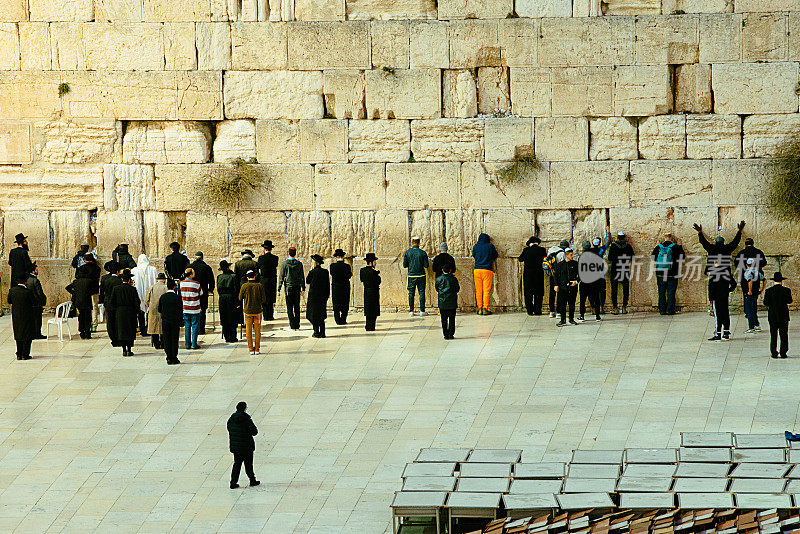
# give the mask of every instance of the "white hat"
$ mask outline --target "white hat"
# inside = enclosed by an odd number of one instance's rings
[[[616,234],[618,235],[616,236],[623,237],[626,235],[624,231],[620,231]]]

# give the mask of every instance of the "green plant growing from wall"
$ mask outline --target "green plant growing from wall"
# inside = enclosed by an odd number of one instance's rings
[[[255,157],[248,160],[237,158],[232,164],[215,166],[207,180],[198,183],[198,197],[206,206],[221,209],[235,209],[239,207],[247,200],[251,193],[269,184],[268,175],[258,166]]]
[[[778,216],[792,220],[800,220],[800,137],[795,137],[787,140],[778,150],[778,154],[772,162],[767,194],[767,201],[772,211]]]
[[[70,92],[70,87],[68,83],[64,82],[63,82],[58,85],[58,93],[59,97],[63,96]]]
[[[503,183],[513,183],[522,181],[542,166],[535,155],[532,145],[518,146],[515,150],[514,159],[506,166],[499,169],[496,174],[499,185]]]

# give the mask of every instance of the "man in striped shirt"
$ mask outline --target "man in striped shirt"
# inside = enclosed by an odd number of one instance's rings
[[[199,349],[197,340],[200,323],[201,311],[201,307],[200,298],[203,293],[200,283],[195,280],[195,273],[193,269],[187,268],[184,274],[183,280],[180,281],[180,294],[183,306],[183,313],[185,332],[185,347],[187,350],[194,349]]]

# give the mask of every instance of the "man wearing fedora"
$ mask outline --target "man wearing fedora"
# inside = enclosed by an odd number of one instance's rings
[[[380,287],[381,281],[380,272],[376,268],[377,256],[373,253],[368,253],[365,258],[366,266],[360,270],[360,279],[364,288],[363,301],[366,331],[375,331],[376,321],[377,317],[380,316]]]
[[[342,249],[338,249],[333,253],[334,260],[330,266],[331,288],[331,297],[334,320],[337,325],[346,325],[349,311],[352,271],[352,267],[345,260],[345,253]]]
[[[177,281],[169,277],[166,281],[165,291],[159,298],[157,304],[157,310],[160,315],[161,320],[160,324],[161,330],[160,344],[165,352],[167,364],[172,365],[181,363],[177,358],[179,346],[180,328],[184,324],[183,305],[180,296],[176,293],[177,285]]]
[[[790,318],[788,305],[792,302],[791,290],[781,284],[785,279],[780,272],[776,272],[772,279],[774,282],[773,286],[765,290],[763,301],[768,310],[768,320],[770,327],[770,349],[772,358],[787,358],[788,348],[788,327]],[[780,347],[779,352],[777,345],[778,337],[780,337]]]
[[[158,308],[161,296],[166,293],[167,289],[166,282],[166,277],[164,273],[158,273],[156,277],[155,283],[146,290],[144,301],[146,313],[146,328],[147,334],[151,336],[152,346],[157,350],[161,350],[163,345],[162,342],[162,320]]]
[[[322,267],[324,260],[320,255],[314,254],[311,258],[314,263],[314,267],[309,270],[306,280],[308,287],[308,294],[306,314],[307,319],[311,322],[314,331],[312,336],[316,338],[325,338],[325,320],[327,317],[327,302],[331,293],[330,279],[328,271]]]
[[[28,278],[25,281],[26,286],[31,290],[34,300],[33,317],[34,327],[33,339],[47,339],[42,333],[42,325],[43,309],[47,303],[47,299],[42,286],[41,282],[38,278],[38,267],[36,262],[32,262],[29,268]]]
[[[224,340],[228,343],[234,343],[238,341],[237,336],[238,312],[239,305],[236,280],[235,275],[231,269],[231,264],[225,260],[219,262],[219,269],[220,273],[217,277],[217,290],[219,298],[218,306],[220,317],[220,323]]]
[[[29,272],[32,263],[29,254],[27,238],[23,233],[18,233],[15,237],[16,247],[9,251],[9,256],[8,263],[11,267],[11,276],[10,283],[15,284],[20,281],[24,282]]]
[[[279,262],[278,257],[271,253],[274,247],[271,240],[266,240],[261,244],[266,253],[259,256],[257,262],[261,285],[263,286],[266,296],[266,300],[263,305],[263,321],[274,321],[274,305],[276,301],[277,274],[277,270]]]

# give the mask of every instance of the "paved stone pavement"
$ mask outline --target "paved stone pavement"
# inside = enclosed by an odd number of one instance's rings
[[[349,327],[329,326],[327,340],[312,339],[307,322],[300,332],[285,331],[285,319],[267,331],[260,357],[249,356],[245,345],[226,345],[215,335],[205,335],[203,351],[181,352],[182,366],[166,366],[162,352],[156,355],[144,339],[137,340],[134,357],[124,358],[103,335],[92,341],[34,342],[34,360],[15,361],[9,316],[0,319],[0,532],[159,532],[380,533],[390,529],[390,503],[405,463],[423,446],[522,448],[524,461],[567,460],[572,448],[677,447],[680,431],[778,432],[798,426],[800,359],[772,360],[768,357],[768,333],[743,336],[747,321],[736,311],[733,341],[708,343],[712,319],[701,312],[668,317],[639,313],[557,330],[549,318],[512,314],[458,316],[457,340],[443,341],[437,316],[413,319],[406,314],[383,314],[373,335],[365,332],[360,314]],[[238,400],[246,400],[259,430],[255,467],[261,487],[228,490],[230,464],[225,423]],[[800,347],[800,333],[792,322],[789,347]]]

